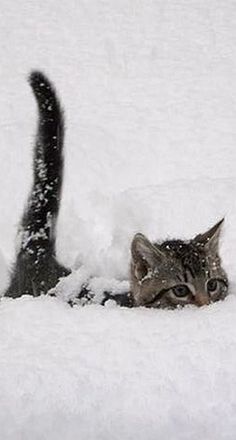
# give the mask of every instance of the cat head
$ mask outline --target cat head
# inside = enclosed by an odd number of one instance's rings
[[[228,290],[228,282],[226,274],[221,265],[221,261],[218,253],[220,233],[223,219],[209,230],[203,234],[199,234],[193,239],[189,241],[174,240],[166,241],[160,244],[156,243],[151,243],[144,235],[139,233],[134,236],[131,246],[131,291],[135,306],[141,306],[157,308],[174,308],[189,304],[193,304],[199,306],[205,305],[225,298]]]

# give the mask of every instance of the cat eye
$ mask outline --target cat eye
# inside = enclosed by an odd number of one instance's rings
[[[191,294],[191,292],[188,286],[183,284],[184,285],[178,285],[172,288],[172,291],[176,297],[181,298],[183,298]]]
[[[223,292],[227,289],[227,285],[225,281],[220,279],[213,278],[209,280],[208,279],[207,286],[207,290],[210,295],[218,294],[219,293]]]
[[[207,284],[208,293],[209,292],[213,292],[217,290],[218,284],[218,280],[216,279],[210,279]]]

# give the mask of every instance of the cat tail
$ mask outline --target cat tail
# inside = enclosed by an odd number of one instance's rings
[[[19,229],[19,248],[9,287],[5,296],[17,297],[23,294],[40,295],[56,285],[60,277],[67,275],[71,272],[61,265],[56,259],[56,223],[60,205],[61,191],[63,179],[63,169],[64,121],[63,112],[54,87],[42,72],[34,71],[29,75],[29,83],[33,91],[37,104],[39,117],[38,124],[38,129],[35,141],[33,164],[33,184]]]

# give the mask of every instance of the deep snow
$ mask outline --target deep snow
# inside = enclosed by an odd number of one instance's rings
[[[75,268],[73,275],[58,286],[59,298],[22,298],[16,301],[3,299],[0,305],[0,438],[6,440],[46,440],[173,439],[236,440],[236,360],[235,299],[236,187],[235,165],[236,153],[236,32],[235,28],[236,8],[233,2],[181,0],[113,1],[52,0],[42,3],[24,0],[19,4],[2,0],[0,19],[0,54],[1,58],[0,105],[1,114],[0,141],[1,168],[0,183],[0,252],[1,292],[7,284],[7,270],[13,257],[16,229],[31,182],[32,143],[36,125],[36,108],[26,77],[30,69],[43,69],[57,87],[65,109],[67,123],[64,191],[58,227],[58,254],[63,263]],[[173,311],[117,308],[112,304],[70,308],[63,300],[75,292],[83,280],[92,277],[93,288],[99,295],[103,288],[112,286],[118,291],[127,290],[130,239],[135,232],[145,232],[151,239],[190,238],[211,226],[222,217],[226,218],[222,239],[221,254],[232,285],[230,295],[224,302],[200,309],[189,308]]]
[[[39,440],[78,439],[84,440],[137,439],[192,439],[235,439],[236,375],[236,333],[235,324],[236,298],[232,295],[226,301],[201,310],[195,308],[171,312],[140,309],[112,309],[100,306],[77,307],[73,308],[55,299],[41,298],[33,300],[25,297],[19,300],[2,302],[0,310],[0,328],[1,364],[0,386],[1,390],[0,413],[1,439]]]

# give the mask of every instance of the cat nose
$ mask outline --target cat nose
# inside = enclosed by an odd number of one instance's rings
[[[210,303],[210,299],[208,294],[206,293],[204,293],[200,292],[195,295],[195,302],[198,307],[204,306],[205,305],[209,305]]]

